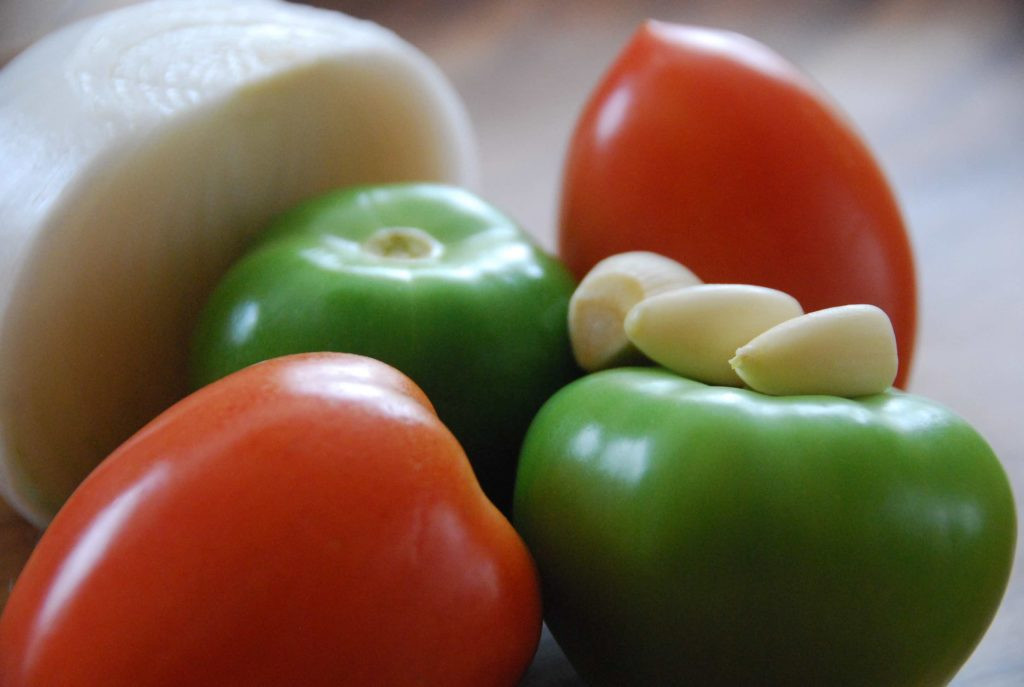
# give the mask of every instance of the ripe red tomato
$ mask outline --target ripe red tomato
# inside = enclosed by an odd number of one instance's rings
[[[283,357],[250,367],[198,391],[161,415],[112,454],[76,491],[47,530],[16,585],[0,623],[0,684],[123,687],[337,685],[516,685],[531,660],[540,634],[540,600],[534,565],[519,537],[483,494],[459,445],[437,418],[423,393],[395,369],[369,359],[339,353]]]
[[[854,303],[871,303],[885,310],[894,324],[901,362],[897,383],[904,385],[911,360],[916,329],[916,287],[912,253],[899,208],[878,165],[860,137],[802,73],[769,49],[746,37],[728,32],[649,21],[639,29],[592,95],[578,123],[571,142],[564,179],[558,251],[578,278],[605,256],[630,250],[652,250],[679,260],[706,281],[749,283],[777,288],[795,296],[807,311]]]

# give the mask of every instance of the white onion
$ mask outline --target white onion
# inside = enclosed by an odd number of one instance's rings
[[[64,27],[25,50],[0,71],[0,419],[0,488],[13,506],[36,524],[45,524],[79,481],[112,449],[185,392],[187,343],[197,310],[220,275],[269,218],[297,202],[331,188],[367,182],[427,179],[471,186],[476,170],[467,116],[452,87],[428,58],[384,28],[333,12],[268,0],[178,0],[132,5]]]

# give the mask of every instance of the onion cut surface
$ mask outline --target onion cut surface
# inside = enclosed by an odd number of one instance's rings
[[[0,489],[13,506],[34,523],[44,525],[88,472],[127,437],[187,392],[187,343],[198,311],[214,284],[253,236],[277,213],[326,190],[357,183],[421,180],[474,185],[475,153],[466,111],[451,85],[427,57],[383,27],[334,12],[269,0],[184,0],[131,5],[60,29],[24,51],[0,72],[0,261]]]

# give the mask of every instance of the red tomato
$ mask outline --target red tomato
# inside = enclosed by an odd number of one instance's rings
[[[901,365],[897,383],[905,383],[912,355],[916,324],[916,289],[912,253],[899,208],[879,167],[861,139],[804,75],[768,48],[746,37],[726,32],[649,21],[638,31],[594,92],[577,125],[568,155],[560,216],[559,252],[578,278],[605,256],[630,250],[652,250],[679,260],[707,282],[760,284],[786,291],[798,299],[807,311],[853,303],[874,303],[889,314],[897,336]]]
[[[459,445],[437,418],[424,394],[398,371],[374,360],[342,354],[314,354],[280,358],[250,367],[198,391],[161,415],[112,454],[77,490],[49,527],[16,585],[0,624],[0,685],[133,687],[337,685],[516,685],[531,660],[541,632],[539,590],[533,562],[517,534],[483,494]]]

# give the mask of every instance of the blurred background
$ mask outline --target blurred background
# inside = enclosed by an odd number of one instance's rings
[[[878,157],[902,204],[917,256],[921,314],[917,356],[909,390],[940,401],[965,417],[988,439],[1011,475],[1020,513],[1024,513],[1024,268],[1024,4],[1011,0],[783,0],[694,0],[686,2],[614,2],[610,0],[318,1],[312,3],[376,21],[391,28],[435,59],[464,98],[477,134],[481,162],[480,193],[520,221],[546,248],[553,249],[563,159],[573,124],[590,90],[642,20],[652,18],[733,29],[764,42],[808,72],[852,119]],[[953,684],[959,687],[1024,686],[1024,577],[1019,554],[1010,588],[989,633]],[[51,27],[128,0],[0,0],[0,64]],[[6,572],[18,570],[36,534],[6,510],[0,528],[0,564]],[[578,685],[550,638],[546,636],[526,685]]]

